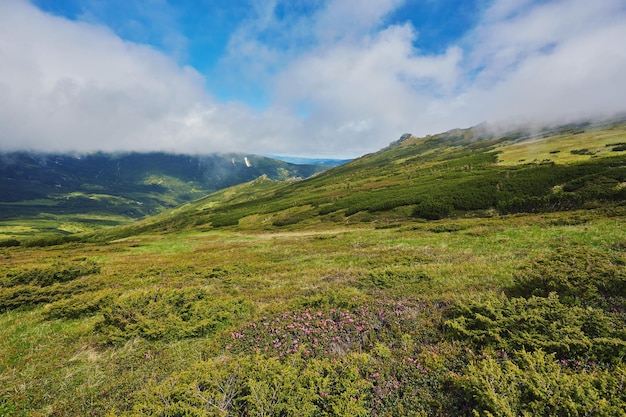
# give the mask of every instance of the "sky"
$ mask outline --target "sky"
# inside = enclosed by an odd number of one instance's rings
[[[0,0],[0,150],[30,150],[56,152],[164,151],[182,153],[239,152],[310,157],[350,158],[379,150],[406,133],[423,136],[487,122],[495,126],[565,122],[583,118],[611,116],[626,111],[626,0],[9,0]]]

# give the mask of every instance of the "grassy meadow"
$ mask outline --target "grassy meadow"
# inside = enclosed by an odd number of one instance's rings
[[[382,227],[369,224],[341,225],[284,231],[215,231],[141,235],[105,243],[72,243],[44,248],[15,247],[0,249],[4,278],[0,301],[0,414],[20,416],[77,415],[245,415],[263,411],[268,415],[298,415],[298,403],[307,405],[313,415],[458,415],[477,410],[481,414],[525,410],[526,403],[499,405],[477,395],[505,395],[497,391],[511,388],[474,380],[489,370],[501,378],[520,378],[506,366],[522,360],[541,361],[538,378],[559,378],[561,373],[589,385],[584,392],[550,393],[586,408],[588,400],[602,398],[603,411],[623,412],[625,392],[610,388],[626,376],[622,359],[593,349],[595,330],[583,334],[590,340],[588,352],[567,346],[567,340],[554,340],[554,349],[512,345],[504,361],[502,347],[454,330],[450,311],[484,300],[513,298],[506,295],[530,266],[573,251],[584,255],[580,262],[594,262],[623,281],[626,250],[623,210],[609,214],[599,211],[392,223]],[[624,355],[624,312],[600,299],[580,303],[611,323],[612,347]],[[232,402],[219,403],[231,377]],[[551,336],[541,327],[534,329],[533,339]],[[205,390],[206,400],[193,390]]]
[[[626,205],[626,153],[622,149],[625,124],[596,128],[560,129],[541,138],[481,137],[472,129],[400,141],[381,151],[301,181],[274,181],[265,176],[120,227],[93,226],[66,218],[63,234],[45,230],[46,213],[2,223],[0,246],[0,416],[626,416]]]

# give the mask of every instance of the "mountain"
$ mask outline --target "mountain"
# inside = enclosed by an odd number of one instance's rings
[[[41,220],[41,216],[62,216],[64,222],[116,224],[158,213],[163,210],[203,196],[220,189],[251,180],[263,175],[275,180],[303,179],[328,168],[320,165],[298,165],[256,155],[243,154],[182,155],[162,153],[136,153],[114,154],[97,153],[82,155],[13,152],[0,155],[0,220],[23,219],[29,218]]]
[[[131,233],[135,227],[156,231],[199,228],[206,229],[233,226],[243,229],[259,229],[297,227],[326,223],[391,222],[412,219],[434,220],[450,217],[487,217],[500,214],[548,212],[590,208],[606,204],[623,205],[626,198],[626,153],[625,148],[626,124],[622,121],[604,125],[580,124],[563,126],[533,132],[520,130],[503,134],[494,134],[484,125],[421,138],[406,135],[386,148],[331,169],[303,181],[290,183],[276,182],[266,178],[228,188],[127,228],[125,233]]]

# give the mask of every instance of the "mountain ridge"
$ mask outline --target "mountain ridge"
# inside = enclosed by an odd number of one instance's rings
[[[545,133],[539,142],[520,140],[519,134],[487,135],[475,128],[460,129],[421,138],[410,136],[374,153],[368,154],[304,180],[290,183],[261,180],[228,188],[186,204],[157,218],[149,218],[112,235],[127,236],[139,231],[209,230],[231,226],[240,230],[267,230],[310,227],[326,223],[334,224],[434,220],[450,217],[488,217],[507,214],[564,211],[612,205],[622,207],[626,198],[626,155],[619,144],[626,140],[626,124],[618,123],[602,127],[587,127],[584,132],[573,132],[564,127]],[[517,158],[521,144],[525,146],[528,160]]]
[[[306,178],[328,168],[320,165],[296,165],[252,154],[238,153],[198,155],[175,154],[160,152],[145,153],[131,152],[119,153],[53,154],[22,151],[0,154],[0,220],[5,221],[30,219],[39,220],[42,214],[48,217],[57,216],[62,221],[89,223],[84,217],[109,216],[112,223],[123,223],[154,214],[230,186],[252,180],[263,175],[276,180],[289,180]]]

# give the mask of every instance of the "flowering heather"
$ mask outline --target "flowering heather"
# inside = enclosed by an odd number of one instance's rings
[[[301,351],[304,356],[321,357],[331,355],[341,355],[351,351],[370,351],[380,336],[398,327],[406,320],[408,308],[400,302],[390,305],[382,304],[372,306],[362,306],[352,311],[341,309],[319,310],[308,309],[301,311],[286,312],[274,317],[264,317],[258,321],[246,324],[236,332],[232,332],[230,343],[226,348],[234,352],[251,353],[261,353],[270,356],[283,357]]]

